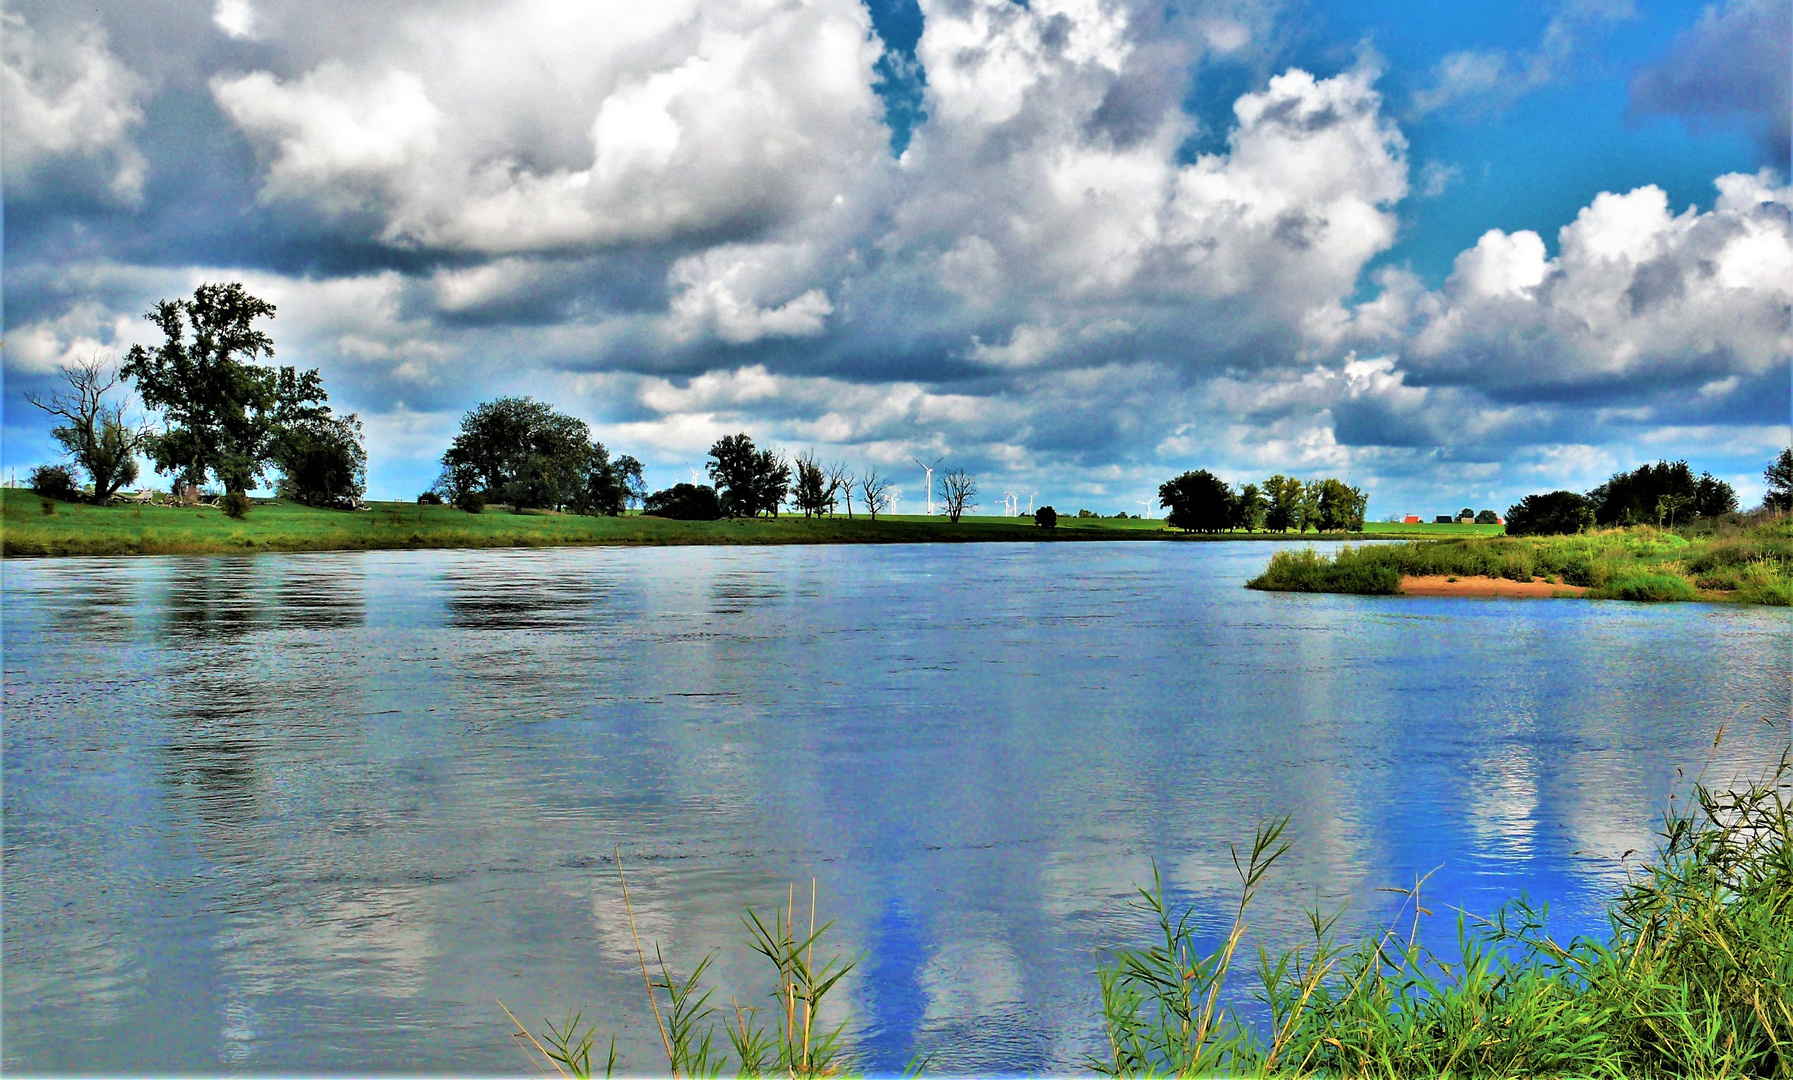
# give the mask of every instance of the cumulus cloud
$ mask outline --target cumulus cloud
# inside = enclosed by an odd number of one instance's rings
[[[1793,188],[1775,186],[1771,174],[1721,176],[1713,209],[1672,214],[1664,191],[1651,185],[1623,194],[1601,193],[1558,233],[1558,255],[1551,259],[1537,233],[1490,231],[1456,260],[1454,273],[1439,291],[1396,298],[1404,313],[1374,313],[1383,334],[1397,326],[1406,337],[1403,365],[1429,383],[1470,386],[1510,399],[1557,397],[1572,389],[1620,395],[1668,388],[1692,391],[1784,371],[1793,350],[1793,225]]]
[[[259,146],[267,162],[263,198],[309,206],[329,218],[360,212],[377,223],[377,238],[392,245],[488,253],[569,250],[756,233],[826,208],[866,168],[882,159],[885,140],[870,83],[878,53],[863,6],[846,0],[797,5],[774,3],[721,4],[689,1],[622,8],[600,19],[539,1],[497,5],[471,17],[462,9],[411,13],[388,51],[345,62],[328,59],[293,79],[266,70],[212,80],[216,102]],[[583,160],[567,160],[575,143],[584,143]]]
[[[79,24],[44,37],[18,14],[3,15],[4,34],[0,36],[0,100],[4,104],[3,123],[8,197],[28,195],[56,166],[84,162],[99,168],[104,189],[111,197],[129,203],[141,197],[145,165],[141,154],[130,141],[132,131],[143,122],[143,81],[110,51],[105,32],[94,24]]]
[[[1678,36],[1663,60],[1638,72],[1631,83],[1632,116],[1664,115],[1677,117],[1695,126],[1741,124],[1759,139],[1766,159],[1782,166],[1788,161],[1793,128],[1793,89],[1788,70],[1793,67],[1793,3],[1788,0],[1725,0],[1707,7],[1696,25]]]

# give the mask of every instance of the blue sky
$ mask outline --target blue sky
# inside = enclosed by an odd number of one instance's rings
[[[1005,490],[1057,505],[1131,511],[1170,474],[1202,466],[1240,482],[1274,473],[1345,476],[1370,489],[1373,515],[1505,506],[1530,490],[1590,487],[1618,468],[1681,456],[1759,498],[1761,469],[1787,439],[1793,260],[1788,164],[1788,0],[1579,0],[1502,4],[831,0],[600,6],[520,0],[476,6],[207,0],[184,5],[14,3],[5,24],[5,465],[19,470],[54,456],[45,419],[24,401],[70,360],[151,340],[141,312],[204,281],[239,280],[276,303],[279,361],[321,368],[335,404],[366,423],[374,497],[410,497],[429,485],[462,411],[498,393],[534,394],[586,419],[609,447],[644,459],[653,485],[685,480],[716,436],[744,429],[768,444],[895,473],[911,501],[923,495],[912,454],[971,468],[995,505]]]

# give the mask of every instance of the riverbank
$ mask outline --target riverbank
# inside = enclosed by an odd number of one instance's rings
[[[29,491],[0,488],[0,553],[7,557],[238,554],[260,552],[574,546],[757,545],[895,543],[1166,541],[1190,542],[1217,539],[1289,539],[1288,534],[1185,534],[1169,529],[1158,519],[1061,517],[1056,529],[1037,528],[1029,518],[967,516],[955,525],[942,516],[900,515],[806,518],[799,516],[711,521],[677,521],[631,514],[613,518],[491,508],[477,515],[445,506],[380,501],[359,512],[325,510],[277,500],[258,502],[243,519],[230,519],[217,508],[50,503],[51,513],[43,513],[44,499]],[[1411,526],[1375,525],[1362,538],[1405,538],[1415,535]],[[1321,539],[1356,539],[1360,536],[1322,534]],[[1437,526],[1441,529],[1478,529],[1499,527]]]
[[[1650,601],[1704,601],[1786,606],[1793,603],[1793,519],[1785,518],[1688,534],[1649,527],[1634,527],[1573,536],[1436,540],[1340,549],[1334,557],[1308,550],[1278,552],[1249,587],[1269,591],[1354,593],[1364,595],[1538,595]]]

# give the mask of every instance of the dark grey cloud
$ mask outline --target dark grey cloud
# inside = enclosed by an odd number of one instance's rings
[[[1793,150],[1793,76],[1793,0],[1723,0],[1706,8],[1697,24],[1677,37],[1664,58],[1639,72],[1632,78],[1630,112],[1633,117],[1672,116],[1697,129],[1715,126],[1742,126],[1758,140],[1765,162],[1784,169]]]

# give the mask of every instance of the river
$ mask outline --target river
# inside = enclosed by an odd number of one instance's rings
[[[712,950],[718,1003],[762,1004],[767,986],[740,919],[816,890],[831,947],[860,959],[830,1011],[865,1068],[894,1072],[919,1055],[940,1072],[1066,1071],[1101,1048],[1093,971],[1100,948],[1143,941],[1145,923],[1128,899],[1157,866],[1175,903],[1195,906],[1205,936],[1224,934],[1238,886],[1225,843],[1249,839],[1257,822],[1288,813],[1294,844],[1251,917],[1255,941],[1293,941],[1308,907],[1345,908],[1348,935],[1374,928],[1421,875],[1440,941],[1452,934],[1451,905],[1482,912],[1521,892],[1550,903],[1559,932],[1595,929],[1629,851],[1644,852],[1679,771],[1718,780],[1759,773],[1787,747],[1793,623],[1784,611],[1688,605],[1276,595],[1242,589],[1276,545],[1234,542],[392,552],[201,558],[10,560],[4,564],[4,1068],[9,1072],[518,1072],[526,1067],[499,1002],[532,1023],[579,1007],[617,1037],[625,1069],[663,1070],[618,880],[619,852],[640,937],[683,970]]]

